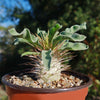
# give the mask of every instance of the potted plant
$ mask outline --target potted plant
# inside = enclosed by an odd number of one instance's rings
[[[14,44],[16,45],[20,43],[25,43],[29,45],[33,48],[33,51],[29,51],[22,53],[21,57],[22,56],[26,56],[27,55],[32,58],[34,66],[36,66],[31,69],[26,69],[21,71],[13,72],[2,77],[2,82],[6,85],[6,89],[8,94],[9,100],[62,100],[60,99],[67,100],[84,100],[87,95],[88,91],[88,87],[91,83],[91,79],[85,75],[75,72],[68,70],[69,68],[68,61],[72,59],[71,53],[68,51],[75,51],[84,50],[88,49],[88,45],[80,42],[85,41],[86,37],[87,36],[76,33],[78,31],[82,29],[86,29],[86,23],[84,23],[80,25],[75,25],[69,28],[66,28],[64,31],[60,32],[59,31],[62,27],[62,25],[56,23],[54,27],[52,27],[47,33],[46,31],[37,29],[37,33],[35,34],[31,34],[29,30],[30,29],[25,28],[21,33],[15,32],[17,31],[13,28],[9,30],[12,36],[16,37]]]

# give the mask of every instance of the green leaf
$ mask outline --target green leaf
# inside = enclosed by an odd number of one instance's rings
[[[16,36],[17,38],[15,41],[14,45],[15,43],[15,45],[21,42],[22,43],[26,43],[34,47],[34,44],[32,43],[36,43],[38,39],[36,36],[31,34],[29,30],[30,29],[25,28],[21,33],[16,32],[15,28],[10,29],[9,31],[12,36]]]
[[[75,51],[84,50],[88,49],[89,47],[89,46],[83,43],[75,43],[66,41],[61,48],[62,49],[66,49]]]
[[[36,37],[33,35],[31,33],[29,29],[25,28],[23,31],[23,38],[26,39],[31,43],[35,43],[37,41],[37,37]]]
[[[75,25],[70,28],[72,33],[74,33],[80,30],[85,29],[86,29],[86,22],[85,22],[80,25]]]
[[[52,47],[54,48],[56,46],[65,39],[63,37],[62,35],[59,35],[54,38],[53,39],[52,45],[54,45]]]
[[[39,35],[42,39],[46,39],[45,38],[47,34],[46,31],[42,30],[39,30],[39,27],[37,30],[38,37]]]
[[[28,40],[22,38],[18,38],[14,40],[14,45],[18,45],[20,43],[25,43],[33,47],[35,46],[28,41]]]
[[[19,33],[14,29],[16,28],[11,28],[13,29],[8,30],[12,36],[14,36],[19,37],[19,36],[24,39],[27,39],[29,42],[34,43],[37,41],[37,37],[36,37],[33,35],[31,35],[30,30],[26,28],[20,33]]]
[[[32,42],[35,43],[39,40],[38,39],[36,36],[32,35],[31,34],[31,38],[30,36]]]
[[[39,55],[41,53],[37,52],[25,52],[21,54],[21,56],[30,55]]]
[[[11,35],[14,36],[19,36],[23,34],[23,32],[21,33],[16,32],[15,28],[12,28],[8,30]]]
[[[55,26],[50,29],[49,34],[49,41],[51,41],[53,37],[58,30],[62,28],[62,25],[61,25],[57,23]]]
[[[85,35],[81,35],[77,33],[74,33],[70,38],[74,41],[82,41],[86,39],[86,36]]]
[[[48,70],[50,69],[51,59],[51,50],[42,50],[42,56],[41,54],[42,58],[42,59],[44,67],[46,67],[47,71]]]
[[[82,29],[86,29],[86,23],[84,23],[80,25],[75,25],[70,28],[68,28],[64,31],[60,33],[60,34],[66,38],[66,39],[70,39],[74,41],[82,41],[86,39],[86,36],[84,35],[80,35],[82,34],[74,33]]]
[[[87,38],[86,37],[85,35],[81,35],[77,33],[71,34],[66,34],[66,31],[64,31],[60,34],[65,38],[63,39],[71,39],[73,41],[83,41]]]
[[[66,30],[66,34],[70,34],[71,35],[76,32],[83,29],[86,29],[86,22],[82,23],[84,24],[78,25],[74,25],[70,28],[66,28],[65,32]]]

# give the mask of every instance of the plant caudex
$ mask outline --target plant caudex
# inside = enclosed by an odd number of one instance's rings
[[[61,32],[57,31],[62,28],[62,25],[61,25],[57,23],[54,27],[52,27],[47,33],[46,31],[37,29],[37,34],[31,34],[29,29],[25,28],[21,33],[15,32],[17,31],[13,28],[9,30],[9,31],[11,35],[16,37],[14,44],[16,45],[20,43],[25,43],[31,46],[31,47],[36,49],[35,51],[31,52],[26,52],[22,53],[22,56],[29,55],[34,55],[34,56],[39,58],[39,64],[36,65],[37,68],[37,65],[40,69],[40,73],[39,71],[40,76],[44,81],[48,82],[57,81],[59,80],[61,75],[61,71],[68,68],[69,67],[68,62],[71,58],[69,51],[69,50],[74,51],[84,50],[88,49],[88,46],[86,44],[82,43],[80,43],[86,39],[86,37],[87,36],[76,33],[78,31],[82,29],[86,29],[86,23],[84,23],[80,25],[75,25],[69,28],[67,28],[63,31]]]

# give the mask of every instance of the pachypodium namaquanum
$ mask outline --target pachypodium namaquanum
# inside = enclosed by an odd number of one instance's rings
[[[38,73],[42,79],[46,82],[51,81],[57,81],[59,80],[61,76],[61,72],[69,68],[68,61],[72,58],[69,51],[75,51],[84,50],[88,49],[88,45],[87,45],[81,42],[83,41],[87,38],[85,37],[87,36],[76,33],[78,31],[84,29],[86,29],[86,23],[84,22],[83,24],[79,25],[73,25],[72,27],[68,28],[67,27],[64,31],[60,32],[59,31],[62,27],[63,26],[57,23],[58,24],[56,24],[46,32],[47,31],[37,29],[37,33],[35,34],[31,34],[29,29],[25,28],[21,33],[19,33],[13,28],[9,30],[10,34],[15,37],[15,39],[14,44],[16,45],[20,43],[25,43],[29,45],[33,48],[34,51],[30,52],[30,50],[26,52],[22,53],[22,56],[28,55],[32,55],[36,57],[39,63],[35,63],[37,64],[35,66],[39,68],[40,70]]]

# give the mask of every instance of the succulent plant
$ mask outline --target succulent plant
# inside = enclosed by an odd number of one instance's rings
[[[54,27],[50,28],[47,33],[46,31],[37,29],[37,34],[31,34],[29,29],[25,28],[21,33],[16,32],[15,28],[10,29],[9,31],[11,35],[16,37],[14,44],[16,45],[20,43],[25,43],[29,45],[30,45],[33,49],[35,51],[31,52],[30,51],[22,53],[22,56],[29,55],[33,55],[38,59],[39,63],[36,64],[36,67],[39,67],[40,71],[38,72],[40,76],[45,82],[51,81],[57,81],[59,80],[61,75],[61,71],[62,71],[69,68],[68,62],[71,58],[69,50],[74,51],[84,50],[88,49],[88,46],[86,44],[82,43],[80,43],[86,39],[86,37],[87,36],[76,33],[78,31],[82,29],[86,29],[86,23],[84,23],[80,25],[73,25],[72,27],[68,28],[67,27],[64,31],[60,32],[59,31],[62,27],[63,26],[57,23]]]

